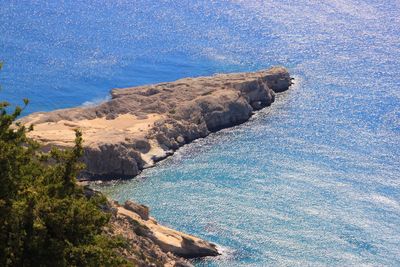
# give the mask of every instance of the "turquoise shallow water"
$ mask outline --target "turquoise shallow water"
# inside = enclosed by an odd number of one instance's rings
[[[224,256],[195,263],[199,266],[360,266],[400,266],[400,45],[400,4],[396,1],[361,1],[351,0],[325,3],[314,1],[298,1],[294,3],[279,1],[138,1],[132,3],[117,1],[112,4],[63,1],[59,3],[1,1],[0,6],[0,57],[6,62],[1,81],[3,87],[0,96],[15,102],[23,97],[29,97],[32,103],[27,112],[56,109],[105,99],[110,88],[172,80],[180,77],[206,75],[218,72],[255,70],[275,64],[287,65],[296,78],[296,86],[279,97],[272,107],[257,113],[251,121],[232,129],[222,131],[186,146],[154,168],[146,170],[135,180],[96,186],[118,200],[133,199],[149,205],[153,214],[160,222],[205,238],[223,247]]]

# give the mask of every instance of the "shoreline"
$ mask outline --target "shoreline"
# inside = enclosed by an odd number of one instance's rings
[[[249,120],[256,111],[269,106],[274,102],[275,94],[287,90],[293,82],[286,68],[281,67],[274,67],[267,70],[243,73],[221,74],[206,77],[186,78],[171,82],[112,90],[110,100],[97,105],[34,113],[19,120],[26,125],[34,124],[34,131],[30,132],[28,136],[43,144],[47,150],[52,146],[65,147],[73,147],[74,129],[81,129],[83,134],[85,151],[83,160],[87,167],[80,177],[81,181],[92,180],[105,180],[130,179],[138,175],[142,170],[152,167],[158,162],[172,155],[180,147],[197,139],[207,137],[210,133],[244,123]]]
[[[92,106],[72,108],[43,113],[34,113],[19,120],[24,125],[34,125],[34,129],[28,136],[44,145],[45,150],[55,146],[62,148],[69,148],[74,146],[75,129],[81,129],[84,141],[84,153],[83,160],[86,165],[86,169],[78,182],[83,185],[89,181],[103,180],[113,180],[136,177],[143,169],[154,167],[156,163],[168,157],[181,147],[214,132],[241,124],[249,120],[255,111],[269,106],[274,102],[276,93],[286,91],[292,84],[292,78],[284,67],[274,67],[267,70],[245,73],[221,74],[208,77],[188,78],[173,82],[111,90],[111,100]],[[183,259],[222,255],[217,245],[159,224],[155,219],[149,216],[149,207],[128,200],[122,205],[110,199],[107,211],[111,213],[110,229],[105,231],[110,235],[122,235],[130,246],[130,250],[122,253],[125,258],[129,259],[141,251],[147,255],[143,261],[162,261],[164,266],[192,266]],[[102,193],[94,191],[87,185],[85,187],[89,195]]]

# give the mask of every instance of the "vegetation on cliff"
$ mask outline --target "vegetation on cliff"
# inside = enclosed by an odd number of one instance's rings
[[[32,130],[14,122],[24,109],[18,106],[12,111],[9,103],[0,101],[0,254],[0,266],[116,266],[127,265],[126,261],[117,255],[116,248],[122,246],[123,242],[116,238],[112,238],[103,233],[103,227],[109,222],[110,214],[103,212],[99,207],[106,204],[106,199],[100,195],[95,195],[89,198],[85,196],[83,188],[76,183],[76,176],[83,167],[79,160],[82,155],[82,137],[80,132],[76,131],[75,146],[71,149],[65,150],[53,149],[48,152],[43,152],[40,148],[39,144],[27,138],[26,133]],[[24,105],[28,105],[28,100],[24,99]]]

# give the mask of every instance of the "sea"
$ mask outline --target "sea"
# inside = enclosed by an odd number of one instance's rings
[[[150,206],[152,215],[161,223],[216,243],[222,252],[221,256],[192,261],[198,266],[400,266],[400,2],[396,0],[339,0],[325,1],[303,0],[294,1],[270,0],[182,0],[88,1],[0,0],[0,59],[4,64],[0,77],[0,98],[16,105],[29,97],[30,103],[23,114],[98,103],[108,100],[110,89],[169,81],[189,76],[193,77],[223,73],[260,70],[275,65],[285,65],[296,80],[290,90],[278,95],[272,106],[255,113],[251,120],[241,125],[218,132],[180,148],[175,154],[132,180],[97,183],[92,185],[119,201],[131,199]]]

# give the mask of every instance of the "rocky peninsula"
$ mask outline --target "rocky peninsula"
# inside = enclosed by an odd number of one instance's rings
[[[275,94],[287,90],[291,84],[291,79],[287,70],[282,67],[275,67],[255,72],[226,74],[219,74],[209,77],[187,78],[171,82],[121,89],[112,89],[110,100],[95,106],[86,106],[59,110],[43,113],[34,113],[22,119],[22,123],[27,125],[34,124],[34,130],[28,135],[48,147],[54,146],[63,147],[73,147],[75,135],[74,130],[81,129],[83,133],[85,151],[83,160],[87,166],[81,177],[87,179],[107,179],[132,178],[141,172],[144,168],[152,166],[158,161],[170,155],[181,146],[215,131],[242,123],[248,120],[254,111],[273,104]]]
[[[245,73],[221,74],[208,77],[187,78],[171,82],[121,89],[112,89],[111,100],[92,106],[85,106],[42,113],[35,113],[21,119],[21,123],[28,126],[33,125],[35,129],[27,134],[42,144],[45,150],[55,146],[62,148],[74,147],[75,129],[81,129],[84,141],[84,153],[83,160],[87,167],[81,175],[81,180],[131,178],[137,175],[145,168],[153,166],[156,162],[170,155],[180,147],[196,139],[205,137],[212,132],[239,124],[248,120],[256,110],[269,106],[274,102],[275,94],[287,90],[292,83],[289,73],[284,67],[274,67],[267,70]],[[126,248],[120,254],[141,266],[193,266],[184,259],[208,256],[218,256],[219,252],[214,244],[158,224],[154,218],[150,217],[148,207],[129,201],[121,205],[117,202],[110,200],[107,207],[102,208],[111,214],[111,222],[105,231],[110,235],[122,236],[127,242]],[[94,194],[102,194],[86,187],[86,192],[88,197]]]

